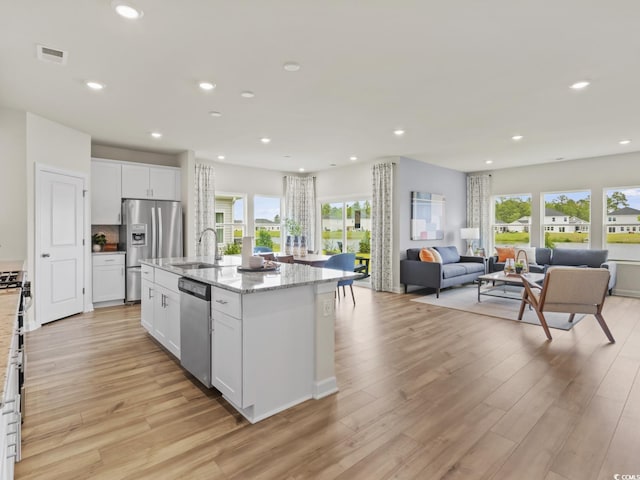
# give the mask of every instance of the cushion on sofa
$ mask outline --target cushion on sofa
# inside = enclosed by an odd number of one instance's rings
[[[421,249],[422,248],[411,248],[406,251],[408,260],[420,260],[419,256]]]
[[[460,256],[458,251],[455,246],[437,246],[433,248],[439,253],[442,258],[442,263],[445,264],[456,263],[460,261]]]
[[[442,260],[438,252],[431,248],[426,247],[421,249],[419,256],[420,260],[424,262],[433,262],[442,263]]]
[[[608,250],[578,249],[569,249],[555,248],[553,252],[550,265],[581,266],[586,265],[593,268],[599,268],[603,263],[607,261],[608,255]]]
[[[457,264],[465,268],[466,273],[468,274],[480,272],[481,273],[485,273],[485,267],[484,263],[466,262],[462,262]]]
[[[509,258],[515,258],[516,254],[514,247],[500,247],[496,246],[495,249],[497,253],[498,257],[498,262],[504,262]]]
[[[463,264],[457,263],[451,263],[447,264],[442,264],[442,270],[443,278],[448,279],[446,278],[451,278],[461,276],[466,274],[467,272]]]

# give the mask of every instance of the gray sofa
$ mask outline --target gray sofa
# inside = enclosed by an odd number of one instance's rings
[[[470,256],[460,256],[455,245],[447,247],[434,247],[441,255],[443,263],[421,261],[419,257],[421,248],[415,248],[407,249],[407,258],[400,261],[400,281],[404,286],[405,294],[409,285],[413,285],[435,289],[438,298],[442,288],[473,282],[481,275],[485,273],[484,257]]]
[[[609,269],[610,273],[609,290],[610,295],[616,283],[617,269],[616,261],[608,261],[608,250],[584,249],[567,249],[557,248],[553,249],[541,247],[535,247],[536,264],[529,265],[530,271],[540,273],[544,273],[548,267],[557,265],[593,268],[597,268],[601,267]],[[504,262],[498,262],[498,256],[489,257],[488,268],[489,272],[503,271],[504,267]]]

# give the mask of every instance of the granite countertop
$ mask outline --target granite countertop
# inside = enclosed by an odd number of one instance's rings
[[[17,288],[0,290],[0,377],[2,381],[0,385],[0,399],[2,399],[6,382],[6,377],[9,358],[9,351],[16,326],[17,312],[19,304],[21,290]]]
[[[250,272],[241,272],[236,268],[241,265],[241,257],[228,255],[218,262],[219,267],[215,268],[193,269],[183,269],[173,265],[183,263],[215,263],[213,257],[183,257],[141,260],[142,264],[158,268],[198,281],[238,293],[252,293],[322,283],[335,282],[339,280],[360,278],[361,274],[356,273],[315,267],[299,264],[280,264],[278,271]]]

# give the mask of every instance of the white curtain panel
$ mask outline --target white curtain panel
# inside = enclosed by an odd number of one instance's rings
[[[491,206],[490,199],[491,175],[467,175],[467,227],[477,227],[480,231],[480,238],[478,246],[485,248],[487,255],[491,255],[492,242],[491,227]]]
[[[315,251],[315,233],[316,211],[316,177],[284,176],[284,196],[285,202],[283,219],[291,218],[301,224],[302,234],[306,236],[307,246],[308,250]],[[281,236],[282,247],[284,247],[284,241],[288,232],[284,232]]]
[[[215,238],[213,233],[207,232],[202,239],[202,243],[198,243],[198,239],[202,231],[206,228],[215,228],[215,209],[214,168],[212,165],[197,163],[195,166],[195,249],[197,255],[202,255],[211,256],[215,255]]]
[[[371,286],[377,291],[393,291],[393,277],[392,262],[394,254],[393,247],[392,209],[393,195],[393,163],[381,163],[372,166],[372,171],[371,240]]]

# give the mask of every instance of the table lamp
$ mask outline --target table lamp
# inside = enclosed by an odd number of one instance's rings
[[[480,238],[479,228],[476,227],[472,228],[461,228],[461,239],[466,240],[467,244],[467,250],[466,254],[470,256],[474,256],[473,249],[473,241]]]

